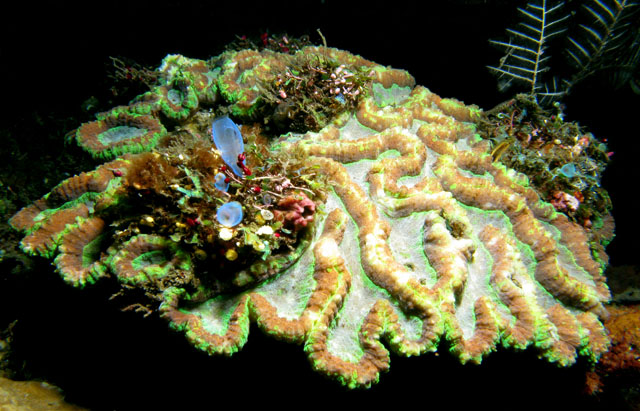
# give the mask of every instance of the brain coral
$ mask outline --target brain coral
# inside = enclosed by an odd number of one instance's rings
[[[609,294],[602,275],[603,268],[591,255],[585,231],[538,197],[524,176],[493,162],[488,144],[477,135],[473,121],[482,113],[477,107],[440,97],[419,85],[404,71],[387,68],[340,50],[310,47],[298,52],[316,55],[371,72],[373,86],[354,111],[343,114],[318,132],[286,134],[262,144],[273,154],[299,159],[317,175],[324,175],[330,188],[322,195],[284,193],[318,209],[301,232],[283,231],[292,241],[242,267],[207,256],[197,247],[204,234],[224,239],[212,242],[223,251],[231,230],[198,218],[197,211],[205,209],[212,214],[226,194],[213,186],[222,161],[213,149],[211,171],[181,159],[196,155],[196,149],[178,154],[138,144],[135,151],[152,150],[141,154],[126,154],[89,172],[70,178],[10,220],[14,227],[27,233],[22,243],[24,251],[54,259],[57,269],[67,281],[78,287],[104,278],[117,279],[123,287],[153,289],[159,300],[154,308],[197,347],[212,354],[234,354],[246,343],[251,320],[272,337],[302,345],[314,369],[350,387],[371,386],[390,365],[389,350],[407,357],[446,348],[463,362],[477,362],[500,346],[521,350],[533,346],[545,359],[569,366],[579,354],[595,361],[609,345],[602,323]],[[174,139],[187,134],[210,146],[211,107],[224,103],[239,122],[256,116],[260,102],[257,84],[291,57],[272,52],[228,52],[207,62],[169,55],[161,67],[162,83],[124,109],[132,119],[114,121],[115,126],[158,131]],[[110,114],[100,117],[92,133],[106,145],[110,139],[119,147],[109,153],[123,152],[121,139],[143,133],[120,129],[108,131]],[[127,180],[142,160],[165,177],[142,185]],[[154,214],[150,204],[169,197],[173,204]],[[271,223],[257,218],[241,222],[240,228]],[[136,221],[138,231],[121,229],[123,220]],[[279,231],[263,227],[256,235],[274,237]],[[265,200],[263,208],[277,212],[278,203]],[[245,215],[252,216],[255,210],[245,203]],[[265,242],[255,242],[254,249],[263,250]],[[256,159],[247,158],[247,166],[254,167]],[[182,232],[165,228],[174,223]],[[151,190],[157,197],[144,197]]]

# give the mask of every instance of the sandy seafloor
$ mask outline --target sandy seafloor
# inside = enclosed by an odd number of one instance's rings
[[[511,96],[496,91],[496,80],[484,66],[495,64],[502,54],[488,45],[488,39],[503,36],[505,28],[513,25],[516,2],[501,0],[459,0],[444,2],[348,2],[315,0],[303,2],[204,2],[195,6],[182,2],[86,2],[81,7],[57,1],[46,5],[15,3],[3,15],[0,27],[0,65],[2,82],[0,128],[17,141],[26,137],[34,145],[27,152],[6,152],[16,144],[2,143],[0,158],[18,160],[23,167],[13,168],[11,161],[1,166],[3,176],[43,164],[57,164],[53,154],[75,149],[64,145],[64,134],[92,116],[82,105],[93,95],[106,108],[127,103],[109,95],[106,68],[109,56],[121,56],[155,67],[167,53],[205,59],[221,52],[234,35],[287,32],[291,37],[307,33],[317,43],[316,27],[322,30],[329,46],[347,50],[373,61],[409,71],[419,84],[444,97],[451,97],[488,109]],[[14,344],[23,356],[31,377],[45,379],[62,388],[70,402],[92,409],[152,409],[163,404],[181,405],[180,409],[212,409],[226,406],[281,404],[291,409],[310,406],[331,407],[362,402],[362,408],[397,401],[396,408],[450,409],[489,406],[493,409],[523,409],[543,406],[548,409],[606,408],[623,403],[613,395],[596,400],[582,393],[585,363],[565,370],[537,359],[533,351],[517,354],[501,351],[488,356],[481,366],[460,365],[445,352],[414,358],[391,357],[391,368],[372,389],[349,392],[312,371],[300,347],[266,338],[253,325],[245,348],[231,358],[211,358],[190,346],[183,336],[169,332],[163,320],[123,312],[107,301],[108,289],[73,290],[63,284],[47,261],[37,260],[25,278],[10,274],[22,262],[4,255],[0,288],[0,330],[17,319]],[[579,87],[566,101],[566,119],[577,121],[600,138],[606,138],[614,155],[602,181],[614,204],[617,236],[608,249],[612,266],[638,265],[637,183],[640,179],[638,117],[640,97],[626,89],[616,90],[598,78]],[[66,176],[65,161],[54,173],[12,188],[16,202],[36,199]],[[14,202],[2,207],[5,221]],[[16,237],[5,229],[5,243]],[[49,125],[62,128],[45,134]]]

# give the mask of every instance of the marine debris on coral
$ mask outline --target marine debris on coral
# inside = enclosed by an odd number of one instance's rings
[[[312,45],[309,36],[305,35],[298,37],[292,37],[285,33],[273,34],[275,33],[262,32],[258,37],[254,38],[246,35],[236,36],[235,40],[225,46],[225,49],[229,51],[235,51],[247,49],[251,49],[261,51],[266,49],[277,52],[289,54],[293,54],[305,47]]]
[[[366,65],[340,64],[332,58],[326,58],[322,55],[310,56],[303,54],[298,54],[289,62],[285,70],[276,74],[274,79],[270,79],[263,84],[262,97],[272,108],[273,112],[273,125],[277,130],[288,129],[293,131],[302,132],[309,130],[317,131],[324,127],[335,117],[355,109],[361,97],[368,92],[373,72],[369,72]]]
[[[608,150],[606,143],[598,140],[590,133],[586,132],[576,123],[565,121],[560,104],[556,104],[556,111],[545,111],[529,95],[520,94],[515,97],[484,113],[483,118],[478,122],[481,136],[491,141],[494,147],[492,153],[493,159],[527,176],[530,184],[534,187],[543,200],[551,203],[554,207],[585,227],[601,227],[610,216],[612,205],[606,190],[601,187],[602,173],[608,164],[613,153]]]
[[[407,357],[446,348],[462,362],[477,362],[500,346],[520,350],[533,346],[546,360],[569,366],[581,355],[594,362],[610,344],[602,324],[609,293],[602,274],[604,268],[603,247],[588,246],[588,229],[572,221],[563,211],[541,198],[522,173],[504,166],[490,143],[479,136],[476,124],[484,116],[479,108],[435,95],[405,71],[385,67],[338,49],[306,46],[292,55],[266,50],[228,51],[206,62],[177,55],[167,56],[158,70],[158,83],[152,90],[78,130],[94,128],[115,112],[147,117],[165,128],[165,133],[149,144],[136,143],[136,132],[105,125],[97,132],[77,132],[79,143],[107,133],[105,151],[83,144],[92,155],[110,160],[96,169],[70,178],[13,217],[10,224],[26,234],[21,246],[28,253],[54,259],[58,273],[73,286],[84,286],[99,281],[118,280],[123,294],[136,302],[131,306],[148,314],[156,311],[197,347],[211,354],[234,354],[246,343],[251,320],[266,334],[302,345],[314,369],[349,387],[369,387],[389,367],[390,351]],[[279,115],[263,92],[282,89],[281,105],[294,93],[301,93],[296,104],[313,101],[317,85],[290,67],[300,61],[335,88],[327,93],[344,109],[325,112],[320,122],[286,122],[287,134],[269,129]],[[225,115],[241,126],[243,150],[233,149],[239,174],[211,139],[213,121]],[[580,165],[557,173],[581,173]]]
[[[108,67],[108,72],[107,77],[114,82],[110,88],[111,94],[115,97],[126,96],[132,94],[132,98],[138,94],[137,90],[140,92],[147,91],[155,86],[158,80],[159,73],[154,69],[149,67],[145,67],[130,59],[122,57],[115,57],[111,56],[109,59],[111,64]]]

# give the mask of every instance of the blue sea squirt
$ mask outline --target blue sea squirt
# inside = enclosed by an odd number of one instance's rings
[[[227,227],[233,227],[239,224],[242,220],[243,216],[242,207],[240,203],[236,201],[234,201],[225,204],[218,208],[216,217],[219,223]]]
[[[233,171],[239,177],[243,177],[243,169],[238,163],[238,156],[244,153],[244,145],[242,136],[236,124],[227,116],[223,116],[214,120],[212,124],[212,134],[213,140],[217,148],[220,152],[223,160]],[[242,164],[245,164],[243,159]]]
[[[227,192],[229,188],[229,184],[226,180],[227,178],[225,174],[220,172],[220,173],[216,174],[215,178],[215,182],[214,184],[217,189],[224,192]]]

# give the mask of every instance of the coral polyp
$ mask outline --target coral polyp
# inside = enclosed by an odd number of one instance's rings
[[[125,293],[140,298],[136,307],[148,314],[157,312],[197,347],[211,354],[232,355],[245,345],[252,320],[267,335],[301,345],[315,370],[351,388],[371,386],[390,365],[390,351],[406,357],[439,350],[444,339],[450,352],[462,362],[478,362],[500,346],[520,350],[532,348],[548,361],[570,366],[581,355],[595,362],[610,344],[602,323],[609,292],[602,274],[606,260],[600,238],[539,197],[525,175],[504,166],[488,141],[481,138],[475,125],[484,115],[478,107],[438,96],[416,83],[408,72],[381,66],[344,51],[322,47],[305,47],[293,54],[250,50],[227,52],[206,62],[175,55],[168,56],[159,69],[158,84],[123,110],[162,124],[166,131],[153,145],[138,145],[136,150],[124,149],[120,141],[139,132],[122,127],[91,133],[114,145],[112,155],[127,152],[92,171],[69,178],[11,219],[11,225],[25,233],[22,247],[28,253],[53,259],[60,276],[75,286],[116,279]],[[213,119],[226,115],[241,127],[243,153],[236,148],[230,161],[223,156],[228,145],[211,142]],[[315,83],[315,70],[336,86],[324,96],[303,93],[326,90]],[[314,107],[327,98],[340,109],[318,112]],[[298,62],[304,62],[307,71],[290,70]]]
[[[97,158],[112,158],[126,152],[137,152],[146,151],[153,148],[161,137],[166,134],[166,129],[157,119],[151,116],[138,114],[119,109],[115,109],[111,112],[100,115],[98,120],[84,124],[76,131],[76,140],[78,144]]]

